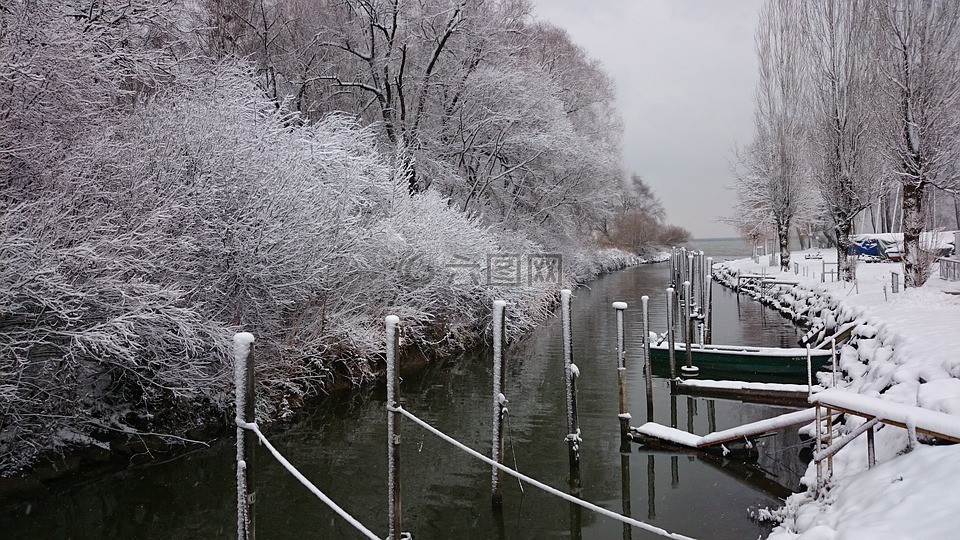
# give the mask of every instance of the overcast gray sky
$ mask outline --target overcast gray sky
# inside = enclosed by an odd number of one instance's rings
[[[735,229],[717,219],[733,214],[734,193],[725,187],[732,184],[729,168],[734,146],[748,143],[752,133],[753,96],[756,78],[756,61],[753,46],[754,30],[762,0],[535,0],[534,16],[566,29],[576,43],[585,49],[590,56],[599,60],[616,83],[619,109],[625,125],[624,160],[628,170],[640,174],[653,189],[667,210],[669,222],[689,229],[696,238],[736,237]]]

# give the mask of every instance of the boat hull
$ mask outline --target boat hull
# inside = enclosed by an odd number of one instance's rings
[[[795,348],[787,349],[777,348],[718,345],[708,345],[702,346],[695,344],[691,346],[692,364],[700,369],[701,374],[705,371],[745,373],[761,375],[780,375],[805,376],[807,372],[807,349]],[[655,370],[669,366],[669,351],[666,342],[658,345],[651,345],[650,354]],[[812,371],[818,371],[830,361],[831,352],[822,350],[810,350]],[[686,345],[682,343],[675,343],[675,361],[678,368],[686,364]]]

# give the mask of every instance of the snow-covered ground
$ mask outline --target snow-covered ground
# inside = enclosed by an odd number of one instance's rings
[[[765,256],[758,263],[748,259],[715,265],[715,275],[735,285],[735,273],[772,275],[778,281],[799,283],[764,287],[766,299],[789,316],[833,328],[853,319],[861,323],[852,343],[842,347],[839,364],[843,374],[836,386],[860,394],[879,398],[906,406],[916,406],[960,416],[960,293],[960,283],[942,280],[937,271],[921,289],[902,289],[902,265],[886,262],[858,264],[856,284],[832,281],[837,254],[832,250],[793,252],[789,273],[768,265]],[[803,480],[806,490],[788,498],[783,508],[770,510],[769,516],[781,522],[768,538],[775,540],[954,538],[960,533],[957,487],[960,483],[960,445],[934,446],[920,445],[911,449],[907,430],[893,426],[884,426],[876,431],[876,467],[867,469],[866,436],[859,437],[835,455],[833,473],[824,489],[816,490],[816,466],[812,461]],[[849,432],[865,421],[852,416],[840,430]],[[900,292],[892,293],[891,272],[900,274]],[[821,374],[820,383],[827,388],[833,385],[830,374]]]

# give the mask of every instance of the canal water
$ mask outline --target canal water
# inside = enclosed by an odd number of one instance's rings
[[[646,411],[640,352],[640,295],[650,295],[651,322],[657,332],[665,329],[664,288],[668,286],[669,264],[655,264],[618,272],[577,290],[573,301],[574,359],[581,372],[578,397],[582,435],[579,497],[671,531],[702,539],[741,539],[765,536],[770,527],[750,517],[758,508],[775,507],[794,489],[805,466],[799,457],[802,446],[794,428],[760,440],[760,458],[754,462],[620,445],[617,409],[614,301],[626,301],[629,395],[632,425],[642,424],[650,413],[657,422],[702,434],[787,412],[788,408],[698,397],[672,396],[666,380],[654,379],[654,410]],[[0,537],[13,539],[190,538],[235,538],[235,451],[233,438],[227,435],[207,448],[169,461],[131,468],[86,482],[70,482],[44,494],[0,507]],[[506,476],[502,512],[490,508],[490,468],[405,420],[402,427],[403,526],[417,539],[652,538],[656,536],[579,508]],[[326,399],[291,422],[266,428],[267,437],[318,487],[376,533],[387,535],[385,389],[376,388]],[[559,489],[570,491],[560,321],[555,317],[507,349],[506,464]],[[490,455],[492,370],[490,351],[478,350],[405,376],[401,388],[403,407],[471,447]],[[356,538],[360,535],[294,480],[261,448],[255,461],[256,505],[255,523],[257,539]],[[714,285],[714,342],[759,345],[793,345],[798,332],[777,314]]]

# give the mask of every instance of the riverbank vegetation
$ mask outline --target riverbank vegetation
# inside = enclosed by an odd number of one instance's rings
[[[435,0],[410,4],[386,1],[206,0],[200,2],[15,0],[0,6],[0,380],[0,474],[22,474],[43,456],[81,444],[113,449],[139,437],[183,441],[188,429],[224,418],[232,400],[227,347],[234,330],[256,334],[261,418],[279,419],[336,383],[365,384],[381,370],[384,314],[402,317],[405,345],[438,351],[461,349],[483,338],[493,297],[510,301],[513,336],[550,314],[559,288],[635,262],[642,250],[686,232],[666,224],[654,193],[622,169],[619,125],[610,78],[562,31],[531,19],[527,2]],[[625,216],[642,224],[634,235]]]
[[[752,141],[737,151],[735,188],[740,201],[733,221],[748,239],[776,238],[782,269],[790,269],[789,235],[793,226],[806,238],[819,231],[836,245],[841,275],[848,281],[854,280],[854,259],[846,257],[854,232],[902,232],[904,270],[907,286],[919,286],[929,277],[935,249],[921,243],[921,231],[960,229],[960,44],[960,4],[914,0],[815,1],[771,0],[763,6],[756,35],[759,76],[755,102],[755,133]]]

